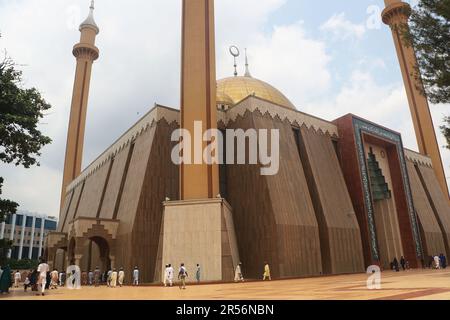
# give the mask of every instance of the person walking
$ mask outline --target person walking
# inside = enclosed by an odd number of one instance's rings
[[[31,290],[34,292],[37,292],[38,290],[38,286],[39,274],[36,268],[31,274],[30,281]]]
[[[167,287],[167,285],[169,281],[169,266],[167,263],[165,266],[164,272],[164,276],[163,283],[164,287]]]
[[[439,256],[435,256],[434,259],[435,269],[440,269],[441,267],[440,263],[440,259]]]
[[[100,283],[101,273],[98,266],[97,266],[94,272],[94,283],[95,287],[98,287]]]
[[[137,266],[136,265],[133,271],[133,285],[135,286],[139,286],[139,270]]]
[[[29,286],[30,288],[30,283],[31,283],[30,279],[31,275],[31,271],[26,277],[24,283],[24,292],[27,292],[28,288]]]
[[[19,271],[18,269],[14,275],[14,286],[15,288],[19,288],[19,285],[21,281],[21,275]]]
[[[92,286],[94,282],[94,274],[91,269],[88,274],[88,282],[89,286]]]
[[[406,261],[404,257],[405,256],[401,256],[400,263],[401,266],[403,271],[407,270],[406,269]]]
[[[0,294],[8,294],[11,286],[12,281],[11,280],[11,270],[9,266],[7,265],[2,268],[3,273],[2,271],[0,278]]]
[[[50,277],[51,275],[50,289],[57,289],[58,285],[59,273],[57,270],[55,270],[51,272]]]
[[[107,273],[106,278],[107,286],[110,287],[111,287],[111,280],[113,271],[111,270],[110,269]]]
[[[268,263],[266,261],[265,264],[263,277],[263,281],[266,281],[268,279],[270,281],[272,280],[271,277],[270,267]]]
[[[188,277],[188,273],[186,268],[185,267],[184,263],[183,262],[180,266],[179,272],[178,275],[178,279],[180,280],[180,284],[179,288],[185,290],[186,288],[186,278]]]
[[[122,287],[124,282],[125,275],[124,270],[125,269],[121,268],[118,274],[118,282],[120,287]]]
[[[236,268],[235,271],[235,276],[234,281],[237,282],[244,282],[244,278],[242,272],[242,263],[239,263]]]
[[[201,279],[201,268],[199,264],[197,264],[196,275],[196,279],[197,283],[200,283]]]
[[[174,269],[171,264],[169,264],[168,271],[168,278],[169,286],[172,287],[173,285],[174,273]]]
[[[117,269],[113,269],[112,273],[111,274],[111,278],[110,285],[112,288],[116,288],[117,284],[118,274],[116,270]]]
[[[394,270],[394,271],[398,272],[400,271],[399,268],[399,263],[397,259],[398,258],[394,258],[393,264]]]
[[[85,271],[83,271],[81,275],[81,282],[83,286],[87,286],[88,284],[88,273]]]
[[[41,287],[41,295],[44,296],[47,283],[47,274],[49,271],[49,266],[46,262],[46,261],[42,256],[40,259],[40,263],[37,270],[39,274],[38,283]]]

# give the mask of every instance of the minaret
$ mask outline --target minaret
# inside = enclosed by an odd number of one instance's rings
[[[180,201],[165,200],[162,227],[161,258],[157,260],[156,270],[162,270],[167,261],[183,261],[188,270],[192,270],[199,264],[204,268],[203,281],[232,281],[234,277],[234,268],[240,262],[236,239],[231,206],[219,195],[219,165],[209,165],[203,162],[203,152],[207,143],[202,141],[203,134],[209,129],[217,128],[214,15],[214,0],[182,0],[182,59],[181,82],[181,128],[189,132],[194,143],[191,153],[198,160],[199,164],[180,164]],[[154,280],[159,282],[162,277],[158,271]],[[200,154],[195,154],[201,146]]]
[[[95,39],[99,32],[99,28],[95,22],[93,13],[94,9],[94,1],[92,0],[90,8],[90,12],[86,20],[80,25],[79,29],[81,34],[80,43],[76,44],[73,49],[73,54],[76,58],[77,63],[73,91],[67,140],[65,160],[61,198],[61,206],[62,208],[67,186],[81,173],[86,117],[92,66],[93,62],[99,58],[99,51],[95,44]]]
[[[182,64],[181,87],[181,108],[182,128],[188,130],[194,138],[194,123],[202,121],[202,130],[201,135],[209,129],[217,129],[216,100],[215,40],[214,11],[214,0],[183,0],[182,35]],[[218,165],[206,165],[202,159],[202,164],[182,164],[180,170],[180,194],[181,200],[211,199],[216,197],[219,193],[219,174]],[[195,155],[194,142],[191,154]],[[202,150],[207,146],[204,142]]]
[[[399,26],[403,25],[407,25],[411,13],[411,9],[410,5],[400,0],[385,0],[386,7],[382,14],[383,22],[391,27],[404,82],[411,112],[420,153],[429,156],[432,160],[434,170],[445,196],[449,198],[449,193],[439,148],[427,98],[422,94],[423,90],[423,85],[420,79],[416,79],[416,75],[417,60],[413,46],[406,46]]]
[[[248,60],[247,49],[245,49],[245,77],[250,77],[250,78],[252,77],[249,69],[249,64]]]

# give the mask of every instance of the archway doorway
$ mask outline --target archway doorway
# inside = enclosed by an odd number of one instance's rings
[[[96,266],[103,272],[111,269],[110,248],[107,240],[101,237],[95,236],[89,238],[84,241],[83,248],[83,257],[81,261],[80,266],[81,270],[86,272],[95,270]]]
[[[67,247],[61,247],[63,248],[58,248],[56,251],[54,259],[54,269],[59,270],[57,271],[67,270],[65,269],[69,266],[66,265],[67,251]]]
[[[374,209],[374,217],[380,256],[380,266],[386,270],[390,268],[394,259],[400,260],[403,255],[403,248],[398,216],[393,188],[393,185],[389,163],[387,156],[387,150],[380,146],[367,143],[366,147],[367,159],[367,165],[369,173],[370,184]]]

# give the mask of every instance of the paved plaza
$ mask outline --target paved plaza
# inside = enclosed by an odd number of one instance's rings
[[[101,287],[97,288],[85,287],[79,290],[70,290],[62,288],[48,291],[47,295],[43,297],[37,296],[30,292],[24,294],[23,289],[13,289],[10,295],[0,296],[0,300],[6,299],[35,300],[265,300],[269,299],[282,300],[402,300],[410,299],[421,300],[450,300],[450,270],[435,271],[431,270],[419,270],[398,273],[388,272],[382,274],[382,290],[368,290],[366,286],[367,275],[363,274],[335,276],[303,279],[263,282],[253,282],[234,284],[218,284],[189,286],[186,290],[181,290],[177,287],[169,288],[150,286],[113,288]]]

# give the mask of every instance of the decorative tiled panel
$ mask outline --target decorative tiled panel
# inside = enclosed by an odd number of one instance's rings
[[[377,241],[376,230],[374,218],[374,209],[371,195],[368,169],[366,163],[366,158],[363,141],[363,134],[366,133],[377,136],[396,145],[397,150],[400,160],[401,173],[402,175],[409,215],[416,249],[416,253],[418,257],[422,257],[422,249],[417,219],[414,209],[408,174],[406,166],[404,149],[401,136],[398,134],[381,127],[358,118],[353,118],[353,123],[356,143],[364,193],[364,199],[367,211],[368,220],[371,243],[372,255],[375,260],[379,260],[380,256]]]

